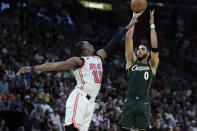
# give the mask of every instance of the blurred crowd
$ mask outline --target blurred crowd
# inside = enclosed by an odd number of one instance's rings
[[[53,62],[65,60],[76,54],[72,49],[78,41],[85,40],[89,41],[98,49],[103,48],[109,40],[112,35],[120,28],[128,23],[131,17],[131,13],[127,10],[121,8],[116,9],[112,13],[85,9],[74,1],[54,0],[42,1],[44,0],[29,0],[28,2],[24,1],[1,1],[0,26],[0,130],[6,131],[10,130],[25,131],[33,130],[38,131],[63,131],[65,111],[65,104],[69,94],[75,86],[76,82],[72,71],[59,71],[43,73],[26,74],[20,79],[15,78],[16,73],[22,66],[30,66],[49,62]],[[150,92],[151,119],[150,128],[154,130],[179,131],[197,131],[197,83],[196,79],[197,63],[196,57],[197,53],[196,42],[197,42],[196,21],[194,19],[197,13],[192,13],[186,17],[183,12],[171,12],[164,10],[159,12],[157,8],[155,21],[158,34],[160,50],[160,64],[156,76],[153,81]],[[90,131],[119,131],[119,121],[123,103],[126,97],[127,89],[126,85],[127,77],[127,72],[125,71],[124,42],[119,45],[120,48],[104,62],[104,68],[103,83],[96,102],[95,110],[90,127]],[[149,41],[148,18],[148,11],[146,11],[136,26],[136,31],[134,35],[135,51],[138,42]],[[14,124],[7,113],[11,114],[14,113],[15,118],[11,115],[11,119],[16,119]],[[118,9],[123,13],[117,12]],[[16,117],[18,112],[19,119]]]

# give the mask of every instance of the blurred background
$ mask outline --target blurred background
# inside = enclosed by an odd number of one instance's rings
[[[81,0],[1,0],[0,5],[1,10],[0,13],[0,129],[4,131],[11,130],[24,131],[63,131],[65,111],[65,103],[69,94],[73,89],[75,85],[75,80],[72,71],[55,72],[28,74],[22,75],[23,79],[15,80],[16,73],[20,67],[64,60],[74,56],[73,48],[76,42],[83,40],[90,41],[97,49],[104,48],[107,43],[114,34],[121,28],[128,24],[132,16],[132,12],[129,0],[93,0],[89,1]],[[134,43],[135,51],[139,43],[146,41],[150,43],[149,13],[150,9],[155,9],[155,22],[160,52],[160,62],[156,76],[153,81],[150,91],[151,111],[151,122],[150,128],[159,127],[163,130],[170,131],[197,131],[197,125],[197,48],[197,0],[148,0],[148,8],[139,19],[135,28],[134,39]],[[89,131],[119,131],[119,124],[120,114],[122,110],[122,106],[126,96],[126,87],[127,73],[125,70],[124,45],[124,40],[119,44],[119,48],[112,57],[108,58],[104,64],[104,72],[102,88],[97,98],[97,102]]]

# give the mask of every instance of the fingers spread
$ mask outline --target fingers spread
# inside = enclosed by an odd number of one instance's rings
[[[154,8],[152,12],[153,12],[153,16],[154,14],[154,10],[155,12]]]
[[[150,9],[150,15],[152,15],[153,17],[154,13],[154,9],[151,11]]]

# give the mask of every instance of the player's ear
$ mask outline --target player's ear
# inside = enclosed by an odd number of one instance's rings
[[[148,53],[148,56],[150,56],[150,52],[148,51],[147,55]]]

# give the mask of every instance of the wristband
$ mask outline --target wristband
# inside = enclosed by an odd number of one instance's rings
[[[155,29],[155,24],[151,24],[150,27],[151,29]]]
[[[128,30],[134,26],[136,24],[131,24],[127,26],[126,27],[127,31]]]

